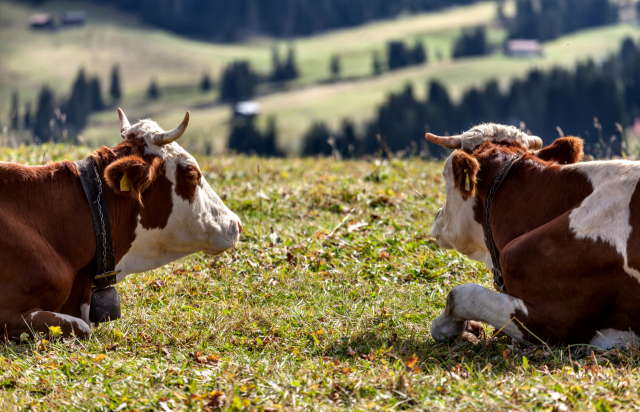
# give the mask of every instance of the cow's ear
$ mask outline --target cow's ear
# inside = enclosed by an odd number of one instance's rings
[[[141,194],[154,182],[161,171],[163,162],[160,158],[156,157],[146,160],[138,156],[128,156],[123,158],[119,159],[107,166],[104,173],[106,182],[116,193],[130,196],[142,205],[142,201]]]
[[[480,170],[479,163],[476,159],[465,152],[461,150],[456,150],[453,154],[452,163],[455,187],[460,191],[465,199],[469,197],[475,196],[475,191],[478,171]]]
[[[579,162],[583,156],[583,140],[576,137],[564,137],[556,140],[549,146],[536,152],[535,155],[539,158],[546,161],[555,162],[562,164],[571,164]]]

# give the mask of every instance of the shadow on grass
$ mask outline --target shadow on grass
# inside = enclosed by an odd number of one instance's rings
[[[363,333],[341,340],[329,343],[322,356],[331,356],[341,361],[358,358],[364,360],[379,358],[385,358],[390,361],[406,362],[412,355],[417,356],[421,365],[430,370],[437,368],[445,370],[460,370],[461,364],[478,372],[489,369],[495,372],[512,371],[518,367],[532,367],[544,373],[569,367],[576,371],[581,368],[606,367],[633,369],[640,366],[640,351],[635,347],[622,347],[609,350],[603,350],[590,345],[549,346],[542,344],[521,344],[506,336],[497,337],[483,336],[474,344],[459,337],[443,342],[436,342],[430,337],[411,336],[406,338],[399,337],[394,333],[384,338],[381,334]]]

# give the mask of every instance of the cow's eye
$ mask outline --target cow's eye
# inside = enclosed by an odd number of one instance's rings
[[[186,178],[191,181],[198,182],[200,179],[202,175],[200,171],[196,168],[192,166],[190,166],[186,174]]]

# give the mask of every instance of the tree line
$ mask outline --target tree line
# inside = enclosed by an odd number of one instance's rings
[[[616,2],[608,0],[516,0],[516,18],[511,22],[509,29],[511,38],[518,38],[537,39],[541,41],[552,40],[566,34],[586,28],[616,23],[618,19],[619,6]]]
[[[547,72],[532,69],[524,79],[514,81],[506,92],[501,91],[497,81],[490,81],[481,87],[469,89],[458,103],[454,103],[443,85],[436,81],[429,82],[426,100],[417,99],[412,86],[408,85],[400,92],[390,94],[371,121],[364,123],[354,137],[348,121],[344,121],[341,129],[333,131],[322,123],[315,123],[304,136],[303,155],[327,155],[338,152],[343,157],[389,152],[422,153],[434,157],[444,156],[447,152],[438,146],[427,143],[423,137],[426,131],[443,135],[460,133],[482,122],[494,122],[519,126],[525,125],[532,133],[541,137],[547,145],[561,134],[581,136],[585,141],[585,151],[597,157],[620,155],[625,148],[624,128],[640,115],[640,47],[628,38],[623,42],[620,52],[598,65],[591,60],[578,64],[574,70],[555,68]]]
[[[181,34],[219,41],[235,41],[254,34],[265,34],[280,37],[289,37],[309,35],[326,30],[354,26],[376,19],[393,18],[405,12],[411,13],[448,7],[454,4],[469,4],[478,0],[458,0],[453,3],[449,0],[404,0],[400,1],[376,0],[233,0],[92,0],[101,3],[111,3],[124,10],[135,13],[146,23]],[[32,3],[34,0],[21,0]],[[45,0],[37,0],[40,4]]]
[[[67,140],[74,137],[87,126],[89,115],[93,112],[102,110],[108,107],[103,98],[101,83],[97,76],[87,76],[84,69],[80,69],[73,83],[69,96],[61,99],[56,99],[54,92],[49,86],[45,85],[40,90],[34,112],[32,110],[32,101],[25,102],[23,110],[20,109],[20,100],[18,91],[13,91],[9,117],[9,129],[14,130],[27,130],[33,132],[33,141],[38,143]],[[109,94],[112,105],[118,102],[122,95],[119,70],[118,66],[114,66],[111,71]]]

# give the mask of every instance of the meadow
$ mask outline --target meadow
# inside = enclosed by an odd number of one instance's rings
[[[640,37],[636,24],[627,23],[582,31],[545,44],[543,57],[533,59],[513,59],[505,56],[498,50],[507,33],[497,24],[496,3],[491,1],[429,13],[416,14],[292,40],[282,40],[261,37],[234,44],[216,44],[182,37],[149,27],[127,14],[114,9],[80,1],[52,1],[39,8],[29,7],[7,0],[0,2],[0,105],[0,113],[8,113],[11,91],[15,89],[20,92],[22,102],[36,100],[40,86],[45,83],[54,88],[59,98],[68,94],[78,70],[82,68],[101,79],[105,96],[112,64],[120,64],[125,95],[120,104],[132,119],[151,117],[167,129],[179,123],[187,109],[194,114],[187,146],[192,150],[203,152],[210,147],[216,154],[224,151],[232,111],[227,105],[217,105],[217,92],[200,93],[197,86],[204,72],[217,79],[224,65],[239,59],[249,60],[254,68],[264,75],[271,70],[271,48],[278,43],[283,59],[289,44],[294,45],[301,76],[281,89],[268,84],[260,88],[257,99],[263,110],[262,123],[269,116],[276,116],[281,147],[290,153],[300,150],[302,136],[314,121],[325,121],[335,127],[345,117],[360,123],[372,117],[377,107],[390,92],[399,91],[408,83],[414,84],[417,95],[425,95],[427,81],[437,80],[446,85],[455,99],[467,89],[496,78],[506,87],[512,79],[522,77],[533,68],[547,69],[555,65],[573,67],[576,62],[591,58],[598,60],[619,49],[621,40],[627,36]],[[372,57],[374,50],[384,57],[387,40],[402,40],[411,46],[418,39],[423,40],[430,58],[427,64],[372,76]],[[68,9],[84,9],[88,15],[87,25],[83,29],[52,32],[33,32],[26,27],[29,16],[36,11],[47,11],[56,14]],[[488,56],[455,60],[450,59],[453,44],[464,29],[484,25],[497,52]],[[112,133],[118,122],[113,109],[91,115],[89,127],[82,132],[83,140],[91,145],[116,143],[119,135]],[[342,70],[340,79],[330,80],[329,63],[332,55],[340,55]],[[147,100],[144,93],[153,78],[159,82],[161,97],[154,101]],[[506,1],[506,15],[513,14],[514,1]]]
[[[215,259],[200,253],[150,272],[130,276],[118,286],[124,314],[120,320],[98,326],[88,341],[58,340],[53,336],[0,346],[0,410],[192,411],[366,410],[555,411],[576,410],[604,411],[639,409],[640,359],[637,348],[599,351],[587,346],[559,347],[517,344],[505,337],[493,337],[494,329],[487,327],[477,343],[459,340],[435,344],[429,333],[431,321],[444,309],[447,292],[455,285],[472,282],[490,287],[491,279],[483,265],[437,247],[429,237],[431,222],[444,197],[442,163],[413,159],[339,161],[332,159],[264,159],[253,157],[197,157],[206,178],[231,209],[240,215],[245,229],[239,247]],[[76,160],[90,153],[85,146],[44,145],[38,147],[0,148],[0,160],[40,164],[65,158]]]

